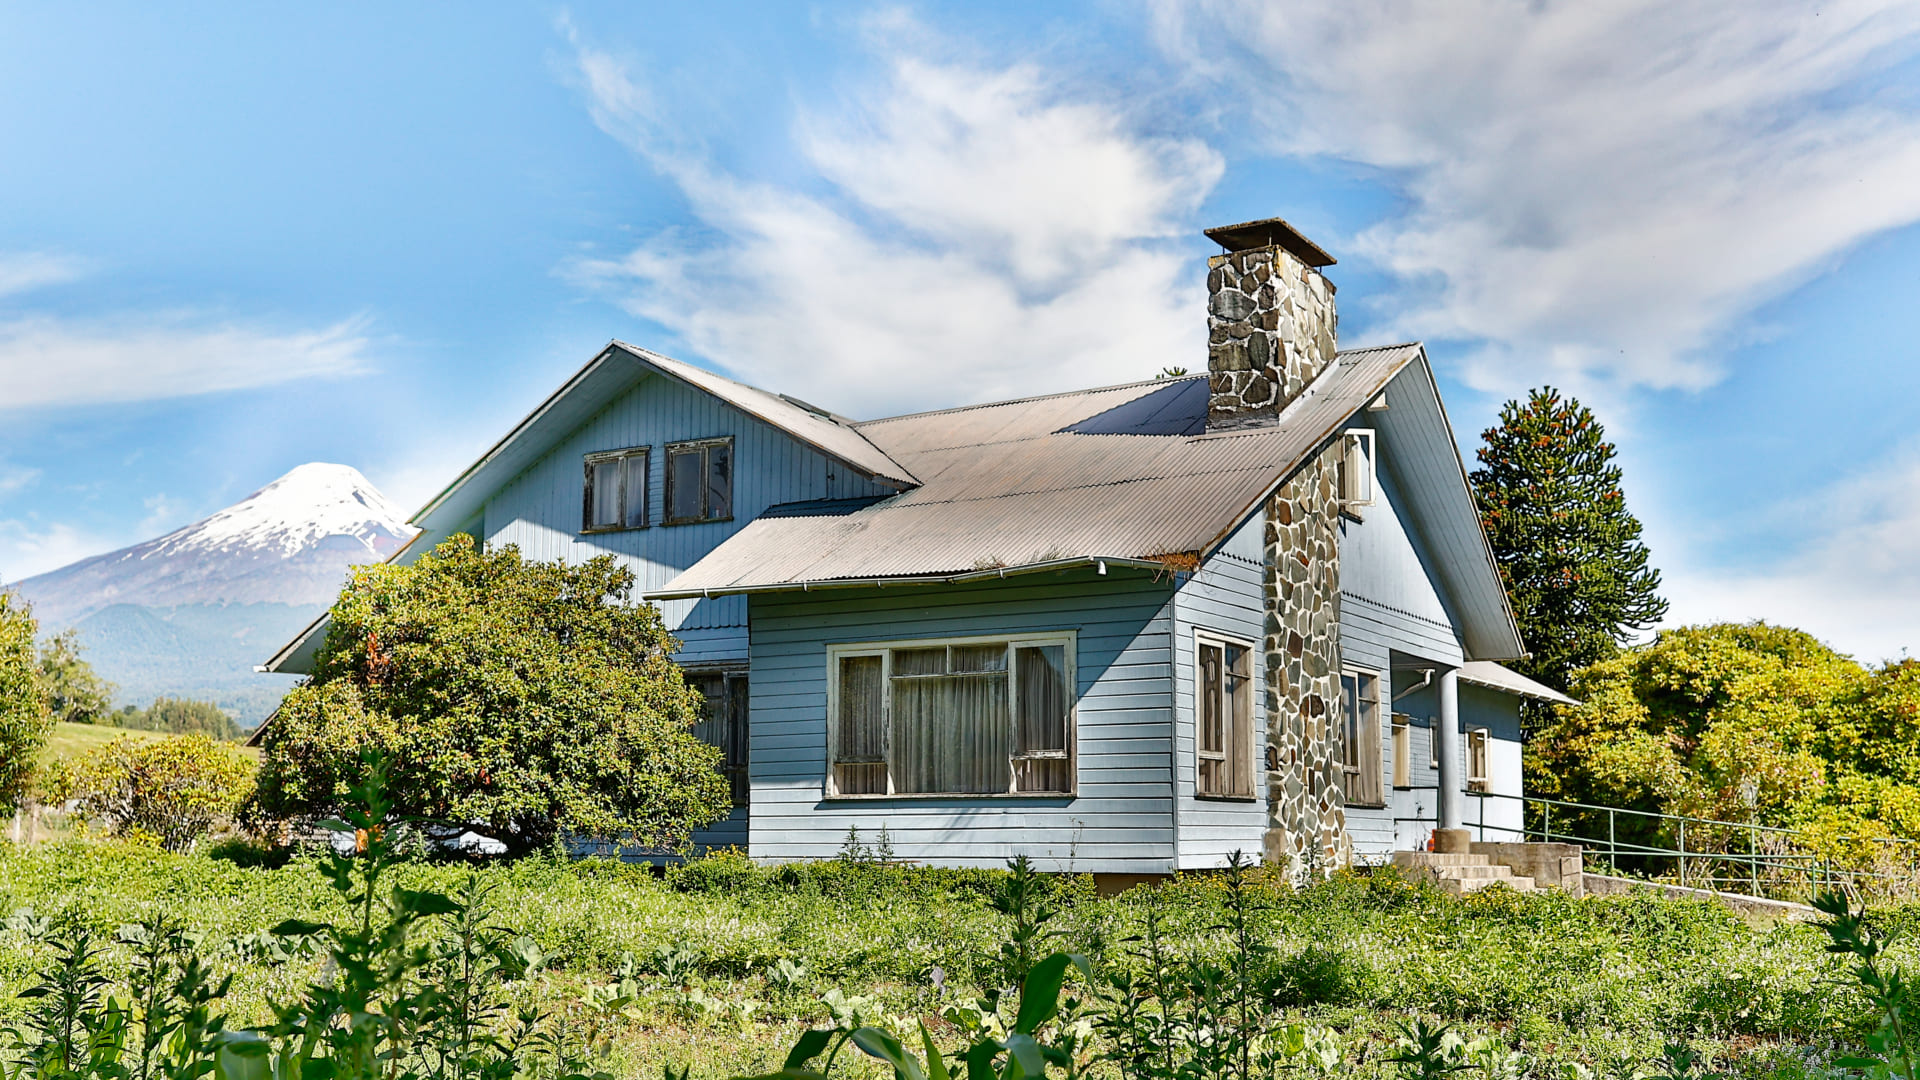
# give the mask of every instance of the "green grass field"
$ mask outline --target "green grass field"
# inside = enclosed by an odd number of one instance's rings
[[[1458,900],[1388,875],[1347,877],[1298,893],[1262,888],[1257,934],[1292,992],[1288,1016],[1332,1031],[1349,1076],[1383,1076],[1398,1020],[1425,1017],[1529,1055],[1528,1076],[1614,1075],[1621,1059],[1645,1062],[1671,1040],[1695,1045],[1737,1077],[1827,1077],[1815,1065],[1857,1044],[1864,1005],[1810,925],[1747,921],[1714,904],[1636,896],[1584,899],[1493,891]],[[481,869],[414,863],[397,868],[395,885],[451,891],[474,871],[489,888],[494,921],[537,946],[548,966],[514,992],[546,1010],[578,1015],[589,988],[608,986],[629,957],[641,990],[632,1005],[598,1022],[602,1065],[617,1077],[659,1077],[662,1063],[691,1064],[696,1079],[774,1071],[802,1028],[826,1023],[836,1001],[908,1032],[923,1019],[942,1040],[956,1037],[951,1018],[994,983],[1008,922],[989,905],[998,872],[921,870],[838,862],[762,869],[736,856],[716,856],[667,874],[606,860],[528,859]],[[329,919],[345,914],[314,863],[298,860],[278,869],[250,868],[207,855],[175,856],[122,844],[76,842],[0,852],[0,924],[20,908],[96,929],[99,941],[154,910],[174,913],[203,935],[200,952],[235,983],[223,1002],[239,1023],[256,1023],[322,968],[315,958],[275,958],[260,931],[286,918]],[[1099,971],[1127,963],[1150,910],[1176,953],[1230,962],[1220,881],[1199,877],[1099,900],[1084,878],[1059,882],[1055,945],[1087,953]],[[14,999],[52,955],[17,929],[0,929],[0,1028],[25,1005]],[[122,946],[112,945],[108,967],[125,970]]]
[[[140,739],[156,739],[165,737],[164,733],[134,730],[102,725],[67,723],[63,722],[57,724],[42,754],[42,762],[81,756],[121,736],[130,736]],[[257,759],[260,751],[252,748],[243,748],[244,752]]]

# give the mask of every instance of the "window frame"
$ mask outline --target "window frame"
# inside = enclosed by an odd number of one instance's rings
[[[1345,805],[1365,809],[1380,809],[1388,806],[1387,791],[1384,775],[1373,777],[1379,797],[1373,801],[1362,802],[1353,800],[1346,778],[1366,773],[1367,757],[1364,747],[1357,755],[1357,763],[1347,764],[1345,728],[1345,695],[1343,686],[1334,721],[1338,726],[1336,744],[1340,750],[1339,761],[1343,777],[1342,792]],[[1339,670],[1340,678],[1352,677],[1372,680],[1372,693],[1371,704],[1374,773],[1383,774],[1385,765],[1381,759],[1384,749],[1385,732],[1381,723],[1382,709],[1391,705],[1381,697],[1386,684],[1381,670],[1343,663]],[[1365,722],[1357,722],[1356,727],[1365,727]],[[1356,731],[1356,738],[1365,737]]]
[[[1491,791],[1490,754],[1491,733],[1489,728],[1482,726],[1466,728],[1463,749],[1465,753],[1465,791],[1485,793]],[[1477,757],[1478,776],[1475,769]]]
[[[1077,630],[914,638],[834,644],[826,648],[827,683],[823,799],[837,801],[910,800],[1064,800],[1078,798],[1077,722],[1078,718]],[[956,646],[1003,643],[1008,651],[1009,748],[1006,758],[1007,790],[1003,792],[895,792],[892,767],[887,767],[885,792],[839,792],[836,779],[842,659],[877,656],[881,659],[880,684],[881,690],[882,764],[891,750],[892,716],[892,655],[893,651]],[[1064,749],[1016,756],[1011,745],[1018,714],[1015,650],[1023,646],[1059,645],[1063,647],[1068,700]],[[1016,761],[1022,759],[1067,761],[1068,787],[1066,791],[1014,791]]]
[[[735,809],[748,808],[751,803],[751,742],[750,667],[737,663],[703,663],[685,665],[682,669],[689,683],[699,679],[719,678],[721,682],[721,700],[728,711],[727,733],[740,743],[741,759],[737,764],[728,764],[724,757],[721,767],[722,775],[727,777],[730,785],[730,802]],[[734,714],[734,688],[736,683],[746,683],[748,696],[744,718]],[[728,748],[719,746],[724,756]]]
[[[1253,802],[1259,799],[1260,777],[1257,729],[1255,718],[1257,669],[1253,661],[1255,647],[1250,641],[1207,629],[1195,628],[1193,647],[1193,790],[1195,798],[1208,801]],[[1248,790],[1244,793],[1203,792],[1201,788],[1201,762],[1207,753],[1202,750],[1203,698],[1202,672],[1204,650],[1210,646],[1223,649],[1230,646],[1247,650],[1246,696],[1247,707],[1244,755]],[[1227,761],[1240,749],[1232,745],[1234,738],[1232,734],[1223,732],[1225,746],[1216,760]]]
[[[1412,762],[1411,739],[1412,717],[1405,713],[1391,712],[1389,716],[1391,745],[1393,756],[1391,767],[1391,787],[1397,791],[1412,788]]]
[[[1378,503],[1377,432],[1370,428],[1348,428],[1341,431],[1338,470],[1337,498],[1341,512],[1357,519],[1361,517],[1361,510]],[[1364,479],[1365,485],[1364,498],[1352,495],[1355,457],[1365,461]],[[1355,448],[1363,445],[1365,450],[1356,455]]]
[[[651,447],[644,445],[586,453],[583,458],[583,502],[582,535],[642,530],[651,526]],[[611,462],[622,462],[622,474],[618,493],[619,525],[594,525],[594,467]],[[641,505],[638,524],[631,524],[626,501],[631,487],[626,478],[636,461],[641,472]]]
[[[734,437],[730,435],[677,441],[666,443],[663,458],[663,501],[662,526],[677,526],[732,521],[734,517],[734,480],[737,473],[738,458],[734,450]],[[673,516],[674,476],[674,456],[697,452],[701,458],[700,516],[686,518]],[[728,449],[728,513],[724,516],[710,516],[708,481],[711,469],[711,449],[722,445]]]

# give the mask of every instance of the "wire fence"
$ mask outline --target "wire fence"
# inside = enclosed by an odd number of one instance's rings
[[[1583,850],[1586,870],[1669,881],[1683,886],[1776,899],[1804,901],[1827,888],[1896,900],[1920,897],[1920,842],[1896,838],[1814,834],[1789,828],[1601,806],[1540,797],[1469,791],[1464,796],[1473,802],[1466,826],[1480,841],[1516,840],[1578,844]],[[1398,820],[1431,824],[1431,817]],[[1504,808],[1517,808],[1518,814],[1499,812]]]

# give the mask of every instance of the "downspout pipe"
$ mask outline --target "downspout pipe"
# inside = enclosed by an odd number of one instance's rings
[[[1436,723],[1439,767],[1438,782],[1438,825],[1444,829],[1464,829],[1462,768],[1463,757],[1458,698],[1458,669],[1450,668],[1439,674],[1438,685],[1439,708]]]

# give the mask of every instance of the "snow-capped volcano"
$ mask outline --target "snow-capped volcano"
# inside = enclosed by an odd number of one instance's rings
[[[331,604],[352,565],[382,561],[414,534],[404,515],[353,467],[312,462],[296,468],[236,504],[161,537],[92,558],[17,583],[11,588],[32,602],[44,629],[58,629],[112,605],[129,604],[149,607],[265,603],[297,605]]]

